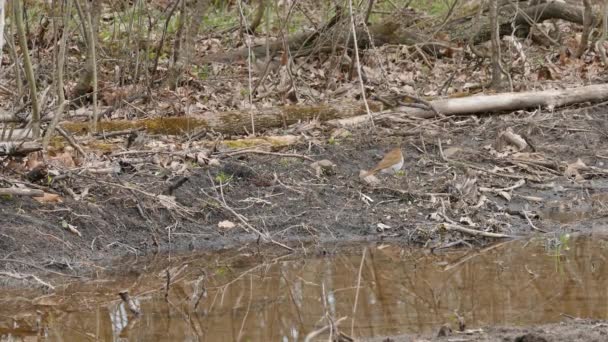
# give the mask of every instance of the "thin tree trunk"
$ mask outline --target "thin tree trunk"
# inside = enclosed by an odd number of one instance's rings
[[[600,57],[604,66],[604,67],[608,66],[608,59],[606,55],[606,50],[604,46],[608,32],[608,0],[604,0],[602,7],[602,26],[601,35],[597,43],[598,48]]]
[[[173,58],[171,67],[170,67],[168,80],[170,89],[174,90],[177,88],[183,64],[181,61],[182,55],[182,47],[185,24],[187,15],[186,10],[186,0],[181,0],[180,14],[178,18],[178,26],[176,34],[174,41]]]
[[[63,28],[56,59],[57,63],[56,68],[56,79],[57,93],[59,101],[59,105],[51,122],[48,127],[43,139],[43,150],[47,148],[54,131],[62,116],[66,105],[66,101],[64,89],[64,69],[67,40],[68,28],[72,4],[72,0],[66,0],[65,6],[63,9],[63,15],[62,26]],[[54,20],[56,20],[55,16]]]
[[[5,2],[4,0],[0,0],[0,62],[2,59],[2,54],[4,43],[4,34],[5,18],[4,20],[5,14],[4,15],[5,9]]]
[[[18,94],[23,94],[23,88],[24,88],[21,69],[21,65],[16,49],[15,42],[9,39],[5,41],[8,48],[9,56],[11,57],[14,67],[14,71],[16,86],[17,87],[16,92]],[[7,28],[7,37],[14,37],[15,25],[14,20],[11,20]],[[14,106],[19,106],[20,96],[16,96],[14,102]]]
[[[501,59],[500,50],[500,39],[498,23],[498,0],[489,0],[489,10],[491,33],[491,59],[492,77],[491,86],[495,89],[499,89],[501,85],[501,68],[500,63]]]
[[[262,20],[265,11],[266,5],[266,0],[259,0],[258,6],[255,13],[254,18],[253,18],[251,23],[247,29],[249,34],[250,32],[252,35],[259,26]]]
[[[585,51],[587,50],[589,38],[591,31],[594,26],[594,21],[592,7],[590,0],[583,0],[585,11],[584,9],[583,31],[581,35],[581,40],[579,46],[575,55],[577,58],[581,58]]]
[[[154,62],[151,73],[151,78],[150,82],[149,87],[151,87],[157,72],[159,59],[162,52],[162,48],[163,48],[167,32],[170,21],[174,14],[180,2],[176,1],[171,8],[169,13],[166,19],[163,31],[159,42],[157,46]]]
[[[14,3],[14,17],[20,45],[23,55],[24,65],[24,69],[28,83],[30,92],[30,98],[32,106],[31,126],[33,138],[36,139],[40,136],[40,110],[37,95],[37,89],[36,82],[27,44],[27,40],[23,20],[23,15],[24,11],[23,6],[23,0],[16,0]]]
[[[86,15],[83,19],[86,19],[86,30],[89,44],[88,59],[89,66],[92,73],[91,78],[92,88],[93,86],[92,99],[93,104],[91,123],[91,133],[97,133],[98,113],[97,103],[98,91],[98,79],[97,74],[96,51],[96,27],[97,27],[92,18],[92,13],[97,5],[91,3],[89,8],[85,2],[85,6],[87,6]]]

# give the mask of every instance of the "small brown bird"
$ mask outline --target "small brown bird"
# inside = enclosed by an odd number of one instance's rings
[[[404,163],[404,158],[402,152],[400,148],[395,148],[386,154],[382,160],[371,170],[365,173],[364,177],[369,177],[367,176],[373,175],[379,172],[386,173],[395,173],[403,167]]]

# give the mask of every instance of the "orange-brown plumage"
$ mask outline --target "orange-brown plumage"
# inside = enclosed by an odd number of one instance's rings
[[[383,172],[394,173],[403,167],[404,162],[404,158],[402,152],[400,148],[394,148],[393,150],[389,151],[379,163],[371,170],[366,173],[365,176],[373,175],[379,172]]]

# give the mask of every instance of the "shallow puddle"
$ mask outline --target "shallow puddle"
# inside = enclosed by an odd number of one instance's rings
[[[320,332],[332,319],[347,336],[371,337],[421,332],[434,332],[445,323],[457,328],[459,315],[470,329],[485,325],[529,325],[558,321],[572,317],[608,319],[608,240],[596,237],[567,238],[558,236],[528,241],[507,241],[482,250],[433,254],[420,250],[403,249],[392,244],[331,250],[327,255],[272,256],[267,253],[252,254],[229,252],[211,255],[172,257],[163,256],[143,261],[125,260],[120,271],[102,271],[94,281],[70,284],[49,295],[37,296],[31,291],[9,290],[0,295],[0,341],[18,341],[41,337],[51,341],[121,340],[138,341],[302,341],[314,331],[319,332],[317,339],[327,340],[328,332]],[[128,290],[141,315],[136,317],[120,299],[118,292]],[[166,291],[167,270],[171,273],[169,291]]]

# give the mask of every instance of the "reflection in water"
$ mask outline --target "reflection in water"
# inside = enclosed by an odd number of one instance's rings
[[[0,296],[0,341],[17,341],[41,337],[51,341],[231,341],[302,341],[315,330],[320,334],[316,337],[326,339],[331,330],[321,331],[332,322],[339,322],[340,331],[360,337],[384,336],[415,332],[436,331],[440,325],[447,323],[457,327],[457,316],[462,316],[469,327],[492,324],[526,325],[558,321],[565,316],[608,319],[608,269],[606,265],[607,240],[578,237],[570,240],[567,245],[547,250],[545,241],[509,241],[475,252],[456,252],[438,255],[392,246],[377,246],[344,250],[334,256],[318,257],[279,256],[271,258],[248,254],[186,256],[169,261],[161,257],[131,266],[129,272],[117,271],[101,276],[97,281],[70,284],[52,295],[39,297],[31,301],[22,298],[35,296],[27,291],[12,291]],[[143,314],[136,318],[116,294],[126,288]],[[165,286],[167,279],[165,269],[170,269],[171,283],[167,297]]]

